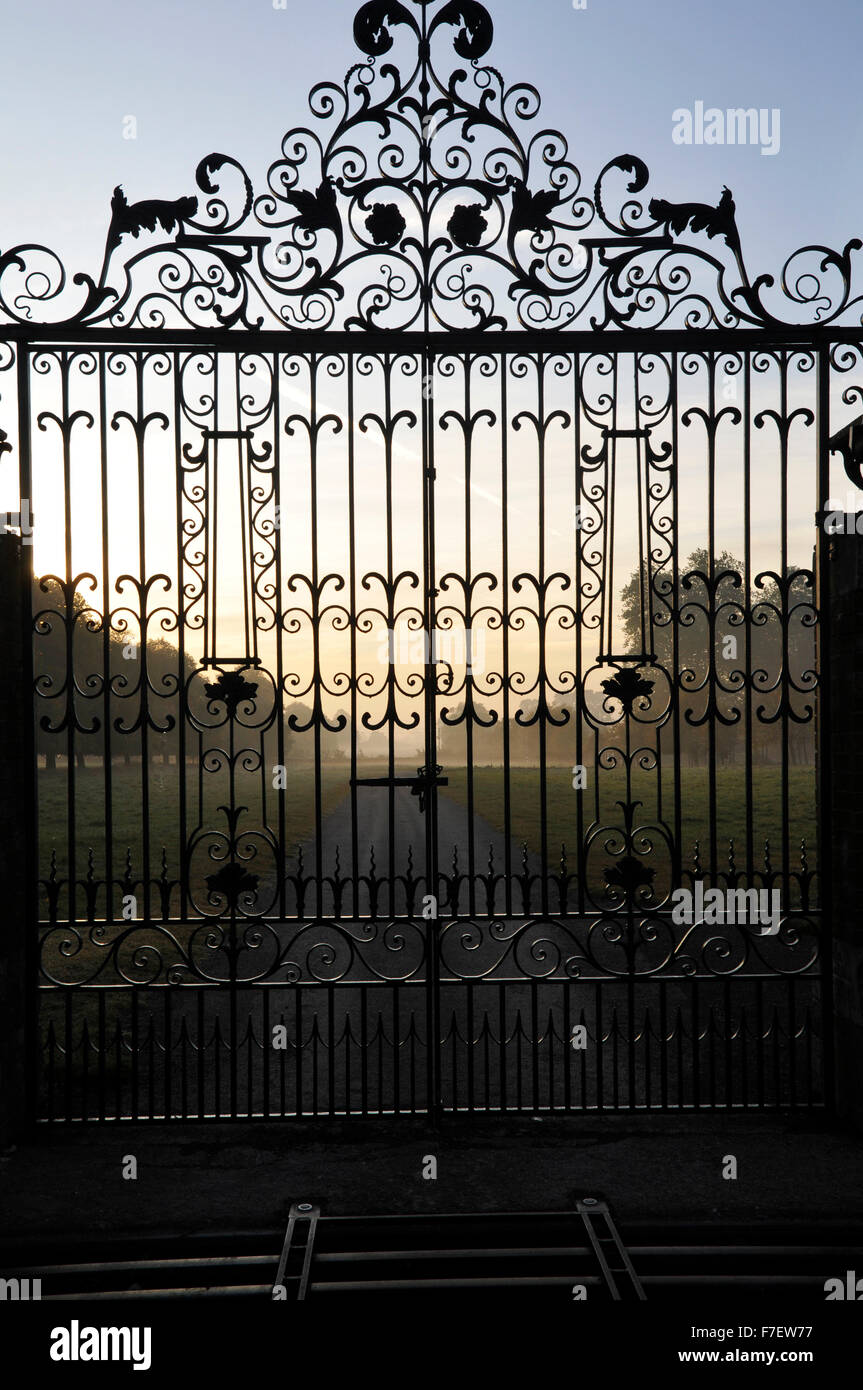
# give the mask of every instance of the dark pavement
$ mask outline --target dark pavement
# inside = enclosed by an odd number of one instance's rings
[[[46,1128],[0,1161],[0,1228],[4,1236],[189,1233],[273,1229],[283,1224],[292,1201],[314,1201],[330,1214],[564,1210],[584,1195],[605,1195],[621,1221],[766,1222],[849,1221],[863,1217],[863,1139],[804,1116],[722,1114],[535,1119],[444,1119],[439,1133],[416,1120],[222,1123]],[[422,1179],[423,1157],[432,1153],[439,1160],[437,1181]],[[128,1154],[137,1158],[138,1180],[123,1180],[123,1161]],[[723,1159],[737,1157],[738,1179],[722,1179]]]

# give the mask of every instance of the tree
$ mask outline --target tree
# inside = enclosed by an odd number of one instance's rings
[[[728,550],[715,557],[712,574],[706,548],[694,550],[678,571],[676,589],[673,572],[667,568],[653,574],[650,633],[657,662],[673,675],[681,693],[681,753],[689,760],[703,761],[699,731],[715,713],[723,758],[740,762],[745,755],[745,712],[748,690],[751,702],[753,755],[756,761],[779,761],[782,702],[789,717],[789,756],[793,762],[811,762],[814,755],[814,675],[816,666],[814,589],[811,572],[788,566],[784,576],[767,572],[754,573],[749,594],[745,588],[743,563]],[[627,650],[641,651],[641,583],[636,569],[622,591],[621,616]]]
[[[46,757],[46,766],[56,769],[58,756],[67,754],[69,727],[75,725],[75,762],[82,767],[85,756],[104,756],[105,717],[109,720],[112,754],[124,756],[127,765],[142,746],[139,724],[144,691],[150,720],[147,737],[149,758],[165,758],[177,752],[182,687],[196,666],[187,653],[181,668],[179,650],[164,638],[148,639],[143,649],[136,645],[133,634],[115,625],[105,630],[103,614],[93,606],[85,592],[77,589],[69,595],[64,585],[50,578],[33,578],[35,707],[38,753]]]

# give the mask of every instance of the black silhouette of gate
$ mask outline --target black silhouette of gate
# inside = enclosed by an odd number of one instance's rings
[[[610,162],[587,197],[561,135],[531,128],[540,98],[482,63],[493,34],[483,5],[363,5],[354,24],[362,59],[343,83],[314,88],[311,108],[329,132],[291,131],[259,197],[234,159],[212,154],[197,167],[199,197],[131,205],[117,189],[100,279],[74,277],[85,298],[70,315],[63,267],[43,248],[16,248],[0,264],[5,360],[17,391],[22,507],[33,520],[35,771],[39,856],[40,1117],[69,1120],[814,1106],[829,1100],[829,954],[825,937],[823,713],[817,672],[825,637],[825,526],[832,444],[857,487],[849,424],[862,389],[860,332],[833,326],[852,302],[849,256],[806,247],[785,268],[782,293],[746,272],[729,193],[714,207],[636,201],[648,171],[633,155]],[[441,79],[432,59],[451,43],[466,66]],[[802,328],[776,317],[787,302],[818,309]],[[405,78],[383,53],[406,50]]]

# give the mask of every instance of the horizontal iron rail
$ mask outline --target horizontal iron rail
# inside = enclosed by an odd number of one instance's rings
[[[590,1253],[587,1245],[546,1247],[536,1246],[498,1246],[434,1247],[427,1249],[385,1249],[381,1250],[317,1252],[314,1260],[319,1264],[333,1264],[363,1262],[387,1262],[408,1258],[412,1261],[431,1261],[443,1259],[463,1260],[478,1259],[507,1259],[511,1258],[538,1259],[542,1258],[583,1256]]]
[[[54,1264],[18,1268],[18,1277],[33,1277],[40,1276],[45,1279],[66,1274],[86,1274],[115,1273],[151,1270],[173,1270],[219,1268],[234,1266],[238,1264],[253,1266],[261,1265],[272,1266],[272,1254],[266,1255],[203,1256],[180,1258],[126,1260]]]
[[[617,1235],[624,1256],[614,1251],[597,1273],[591,1246],[572,1244],[573,1226],[585,1212],[333,1216],[319,1220],[312,1261],[309,1242],[296,1241],[299,1214],[310,1224],[315,1211],[294,1209],[294,1252],[309,1269],[308,1294],[341,1294],[570,1287],[574,1282],[611,1292],[607,1271],[620,1280],[625,1270],[611,1267],[627,1258],[640,1264],[637,1286],[650,1291],[781,1288],[790,1292],[819,1288],[838,1258],[853,1266],[863,1246],[863,1226],[844,1223],[735,1225],[717,1230],[706,1222],[693,1227],[681,1222],[636,1222]],[[281,1233],[267,1230],[253,1233],[213,1232],[185,1240],[186,1253],[177,1254],[177,1237],[166,1233],[134,1240],[60,1241],[63,1262],[52,1260],[55,1239],[0,1241],[0,1259],[12,1277],[43,1279],[43,1301],[114,1301],[253,1297],[271,1299],[272,1285],[258,1282],[261,1265],[274,1266]],[[607,1202],[581,1203],[606,1247],[614,1244],[609,1228],[601,1229]],[[115,1287],[134,1275],[144,1287]],[[555,1263],[571,1260],[576,1267],[561,1274]],[[504,1276],[501,1261],[512,1259],[513,1269]],[[392,1277],[399,1262],[403,1264],[403,1278]],[[350,1268],[365,1265],[368,1279]],[[636,1285],[626,1272],[630,1297]],[[34,1265],[41,1249],[49,1258]],[[201,1282],[183,1282],[189,1272]],[[322,1276],[314,1281],[312,1264]],[[424,1262],[428,1273],[414,1268]]]
[[[83,1299],[97,1301],[171,1299],[179,1297],[188,1298],[214,1298],[259,1296],[268,1296],[271,1291],[270,1285],[216,1285],[158,1289],[136,1289],[113,1291],[95,1291],[84,1294],[79,1292],[60,1294],[43,1294],[41,1301],[45,1302],[64,1301],[77,1302]]]
[[[823,1287],[823,1272],[799,1275],[777,1274],[772,1272],[768,1274],[712,1274],[700,1275],[687,1272],[684,1276],[678,1275],[642,1275],[642,1283],[655,1287],[663,1285],[677,1285],[685,1281],[686,1286],[750,1288],[763,1288],[768,1277],[770,1286],[799,1287],[818,1285]]]
[[[168,328],[89,328],[60,323],[55,325],[0,325],[0,341],[19,342],[28,347],[57,346],[152,346],[205,349],[246,353],[254,343],[256,350],[330,354],[344,351],[357,355],[385,352],[396,355],[424,352],[432,356],[464,352],[551,354],[563,352],[639,352],[723,350],[732,345],[739,351],[757,351],[769,346],[786,348],[828,347],[833,344],[863,342],[863,328],[806,326],[772,327],[768,330],[740,328],[621,330],[566,330],[559,332],[516,330],[486,332],[451,330],[427,334],[409,329],[362,333],[340,330],[252,330]]]
[[[574,1280],[572,1274],[567,1275],[531,1276],[445,1277],[441,1276],[422,1279],[347,1281],[312,1284],[310,1292],[316,1295],[337,1293],[392,1292],[430,1289],[469,1289],[559,1286],[572,1287]],[[602,1280],[598,1275],[580,1275],[576,1282],[592,1286],[601,1286]]]
[[[38,988],[44,992],[138,991],[143,997],[160,991],[171,991],[176,994],[198,989],[209,992],[228,989],[234,985],[241,989],[299,989],[415,987],[425,984],[425,976],[414,977],[325,980],[244,979],[215,981],[194,977],[185,983],[80,982],[40,981]],[[571,985],[573,989],[598,983],[619,984],[632,980],[637,983],[672,983],[681,985],[720,983],[730,977],[709,974],[657,973],[644,972],[585,975],[574,979],[568,976],[499,974],[474,978],[441,974],[440,984],[488,987],[499,985]],[[822,970],[813,968],[793,973],[769,972],[736,973],[732,978],[736,981],[759,982],[817,981],[822,978]],[[406,922],[423,922],[420,917],[404,917],[394,914],[385,918],[324,918],[334,925],[347,921]],[[442,920],[453,925],[477,920],[465,914],[451,917],[442,913]],[[258,920],[277,926],[282,923],[270,917],[241,919],[249,926]],[[87,926],[93,924],[65,922],[56,926]],[[291,920],[288,925],[306,922],[304,918]],[[502,919],[508,922],[517,922],[519,917]],[[554,920],[569,920],[546,914]],[[170,922],[153,925],[169,926]],[[221,919],[209,919],[215,924]]]

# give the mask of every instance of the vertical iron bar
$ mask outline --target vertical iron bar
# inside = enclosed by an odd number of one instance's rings
[[[725,1036],[725,1066],[726,1110],[730,1111],[733,1107],[733,1052],[732,1047],[733,1033],[732,1000],[730,983],[726,976],[723,982],[723,1005]]]
[[[602,1011],[602,981],[597,979],[594,983],[594,995],[596,1030],[596,1070],[597,1110],[601,1113],[604,1109],[604,1045]]]
[[[499,1044],[500,1094],[500,1109],[503,1114],[507,1112],[507,1056],[506,987],[505,983],[498,983]]]
[[[28,744],[28,768],[26,785],[21,788],[21,815],[25,820],[25,863],[20,867],[25,877],[24,965],[26,977],[22,984],[25,996],[23,1023],[25,1052],[24,1062],[25,1118],[31,1125],[38,1115],[41,1060],[39,969],[39,928],[40,910],[38,880],[41,849],[40,836],[38,758],[34,727],[35,717],[32,547],[22,545],[22,552],[30,561],[20,565],[22,631],[21,635],[22,671],[25,685],[21,695],[26,715],[21,724]],[[18,422],[19,497],[33,502],[31,443],[30,346],[23,341],[18,345],[16,365]],[[54,1105],[54,1057],[51,1053],[51,1119]]]
[[[508,919],[513,916],[512,867],[512,798],[510,752],[511,683],[509,643],[510,623],[510,593],[508,512],[509,502],[508,449],[509,436],[508,419],[508,382],[509,359],[505,352],[500,356],[501,388],[501,621],[502,647],[502,685],[504,832],[504,862],[505,914]]]
[[[426,875],[435,903],[435,916],[426,922],[427,1031],[427,1057],[428,1109],[434,1125],[439,1123],[442,1112],[440,1049],[440,949],[442,928],[440,922],[438,852],[438,792],[434,770],[437,765],[437,678],[431,637],[436,629],[437,570],[435,524],[435,439],[433,409],[434,392],[423,389],[421,405],[423,480],[423,584],[425,600],[426,665],[424,686],[425,764],[430,773],[426,794],[425,828],[426,836]],[[433,360],[427,345],[421,352],[422,385],[432,381]]]
[[[275,687],[276,751],[277,765],[286,768],[285,738],[283,612],[284,549],[282,540],[283,508],[287,508],[287,497],[283,501],[282,475],[280,372],[284,358],[278,351],[272,354],[273,448],[274,454],[273,473],[274,504],[280,525],[274,533],[276,594],[274,600],[275,615],[274,630],[276,673]],[[286,788],[277,792],[278,840],[281,857],[277,867],[278,877],[278,899],[280,920],[284,925],[287,915],[287,898],[286,863],[288,848],[286,841]],[[265,1094],[265,1114],[269,1114],[269,1101],[267,1091],[268,1071],[264,1078]],[[268,1055],[270,1040],[265,1032],[265,1055]],[[282,1051],[281,1060],[287,1054]]]
[[[668,1050],[671,1042],[668,1033],[667,1002],[667,980],[659,980],[659,1034],[660,1056],[660,1106],[663,1111],[668,1110]]]
[[[131,992],[132,1013],[131,1028],[131,1061],[132,1065],[131,1090],[131,1120],[137,1120],[139,1116],[139,1021],[138,1017],[139,997],[139,987],[134,985]]]
[[[361,1112],[363,1116],[368,1116],[368,1018],[367,1014],[368,992],[368,986],[360,985],[360,1043],[361,1047],[360,1062]]]
[[[356,559],[356,466],[355,415],[355,355],[349,351],[346,355],[347,366],[348,462],[349,588],[350,632],[350,771],[351,874],[352,878],[352,916],[358,920],[360,913],[359,878],[359,855],[357,789],[358,724],[359,712],[357,677],[357,582]]]
[[[392,987],[392,1035],[394,1112],[397,1116],[401,1110],[400,1099],[400,1036],[399,985],[394,983]],[[379,1096],[379,1108],[382,1114],[385,1108],[382,1089]],[[415,1107],[411,1103],[411,1111]],[[414,1012],[411,1011],[411,1020]]]
[[[262,1110],[264,1118],[269,1118],[271,1113],[270,1094],[270,1067],[272,1048],[272,1031],[270,1021],[270,988],[264,987],[262,993],[262,1083],[263,1087]],[[281,1058],[286,1054],[283,1048],[280,1053]]]
[[[163,995],[164,1001],[164,1112],[165,1120],[170,1120],[172,1116],[173,1103],[172,1088],[172,1033],[173,1029],[172,1006],[174,994],[173,987],[168,985]]]
[[[819,743],[817,841],[820,923],[820,975],[823,1084],[825,1103],[830,1111],[835,1110],[834,1036],[833,1029],[833,932],[835,928],[833,896],[832,852],[834,843],[832,820],[832,780],[831,653],[832,631],[829,538],[823,523],[818,530],[818,593],[817,597],[819,644],[818,674],[819,682]],[[830,495],[830,349],[820,348],[818,354],[818,395],[817,418],[818,444],[818,514],[820,518]],[[811,1027],[806,1031],[811,1040]]]
[[[539,708],[538,715],[540,810],[541,907],[543,916],[548,916],[548,877],[549,871],[547,781],[546,775],[548,718],[548,672],[546,666],[547,629],[546,590],[547,557],[546,548],[546,450],[545,445],[546,425],[545,375],[546,355],[540,352],[536,358],[537,372],[538,470],[538,529],[539,570],[538,577],[538,613],[537,617],[539,652],[538,687]],[[536,1049],[538,1041],[534,1030],[531,1045]]]
[[[573,625],[573,639],[575,646],[575,679],[576,765],[584,766],[584,731],[585,709],[583,677],[583,628],[580,622]],[[573,408],[575,457],[575,506],[580,507],[584,484],[581,453],[581,423],[582,415],[581,360],[580,353],[573,354],[574,394]],[[577,845],[577,908],[580,926],[586,910],[586,876],[584,796],[578,791],[576,805]],[[581,528],[574,525],[574,567],[575,589],[573,604],[579,615],[581,610],[583,577],[582,562]],[[597,767],[594,761],[592,782],[597,783]]]
[[[469,1112],[473,1112],[475,1099],[474,1078],[474,1059],[475,1049],[474,1028],[475,1024],[474,1011],[474,985],[472,981],[468,981],[465,985],[467,997],[466,1039],[465,1037],[467,1065],[467,1107]]]
[[[99,1120],[104,1122],[106,1115],[106,1016],[105,1003],[105,989],[99,989],[97,994],[98,1006],[97,1044],[98,1050],[98,1080],[97,1113]]]
[[[303,991],[301,986],[298,982],[294,990],[295,1005],[295,1113],[297,1118],[301,1118],[304,1112],[302,1086],[303,1088],[303,1044],[302,1003]]]
[[[203,988],[198,988],[195,993],[196,1001],[197,1059],[198,1113],[198,1118],[202,1120],[206,1115],[205,1102],[206,1091],[205,1080],[205,1036],[204,1031],[205,1023],[204,992]]]
[[[536,979],[531,979],[530,986],[530,1029],[529,1044],[531,1056],[531,1071],[532,1083],[531,1110],[536,1111],[539,1107],[539,1050],[538,1027],[538,988]]]
[[[693,1105],[696,1110],[700,1109],[701,1099],[701,1080],[700,1069],[701,1065],[700,1050],[700,1021],[699,998],[699,982],[697,978],[693,978],[691,982],[692,996],[691,1012],[692,1024],[692,1057],[693,1079]]]
[[[336,1061],[335,1008],[336,1004],[335,987],[329,983],[326,988],[327,1010],[327,1040],[328,1062],[328,1114],[332,1119],[335,1115],[335,1079]]]
[[[746,886],[756,886],[754,856],[754,782],[753,671],[753,586],[751,540],[752,506],[752,463],[751,354],[747,351],[744,355],[744,396],[743,409],[745,425],[744,444],[744,581],[746,621],[745,642],[745,756]]]

